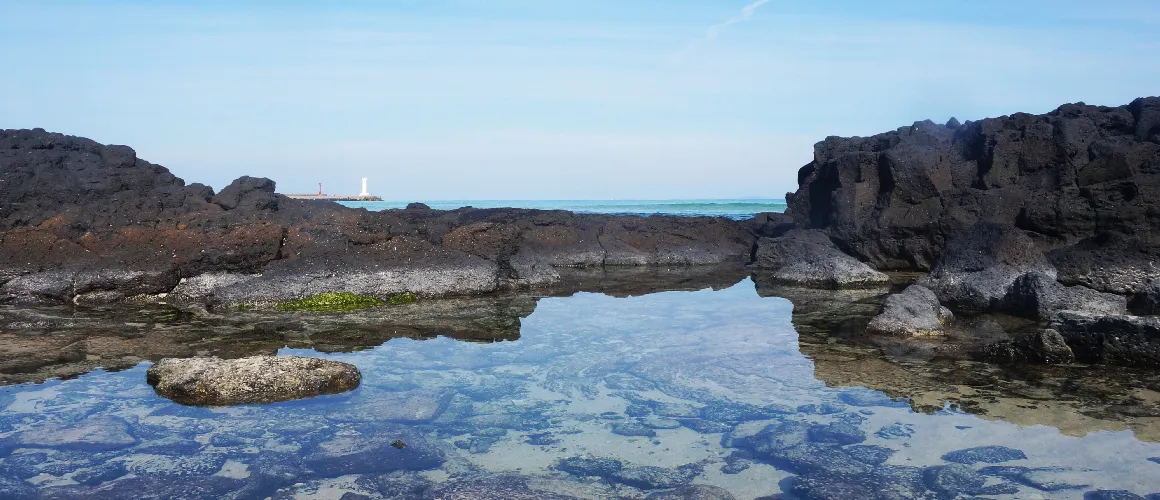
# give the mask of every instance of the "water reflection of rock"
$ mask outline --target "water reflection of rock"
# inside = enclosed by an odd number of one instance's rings
[[[786,298],[794,304],[792,321],[799,334],[799,349],[814,362],[814,377],[832,387],[864,387],[909,400],[915,409],[927,413],[944,409],[948,405],[984,418],[1024,425],[1048,425],[1067,435],[1082,436],[1095,431],[1132,430],[1140,440],[1160,442],[1160,373],[1082,365],[1048,366],[1003,366],[972,361],[968,348],[950,341],[871,339],[863,337],[864,328],[881,304],[883,290],[858,290],[826,291],[763,286],[758,279],[759,294]],[[1005,336],[1004,328],[1017,328],[1009,318],[991,317],[968,320],[962,328],[972,328],[971,336],[978,339],[980,331],[990,329],[992,338]]]
[[[27,382],[39,382],[53,378],[70,378],[98,369],[119,370],[166,357],[214,356],[232,358],[275,353],[283,347],[308,348],[323,352],[349,352],[378,346],[393,338],[427,339],[443,336],[465,341],[486,342],[517,340],[520,336],[520,322],[534,311],[538,300],[545,296],[565,296],[580,292],[598,292],[620,297],[675,290],[722,289],[744,279],[745,270],[733,265],[677,268],[562,269],[565,285],[528,293],[433,300],[402,306],[376,308],[347,313],[331,314],[243,311],[216,313],[183,310],[155,304],[99,309],[80,309],[63,306],[29,308],[12,306],[0,306],[0,374],[0,385]]]
[[[0,340],[6,348],[0,352],[0,383],[38,382],[51,378],[70,378],[99,368],[118,370],[167,357],[215,356],[233,358],[276,353],[281,347],[311,348],[324,352],[346,352],[377,346],[393,338],[433,338],[441,335],[471,341],[513,340],[519,338],[519,320],[534,311],[536,298],[524,296],[498,298],[474,298],[441,300],[399,307],[374,309],[344,314],[316,314],[233,312],[226,314],[197,314],[154,306],[143,308],[77,312],[70,308],[0,308]]]

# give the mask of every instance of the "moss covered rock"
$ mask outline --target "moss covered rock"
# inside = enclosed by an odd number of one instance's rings
[[[282,311],[343,312],[373,307],[381,305],[383,301],[375,297],[363,296],[347,292],[338,292],[334,293],[325,293],[314,296],[296,300],[277,303],[275,309]]]

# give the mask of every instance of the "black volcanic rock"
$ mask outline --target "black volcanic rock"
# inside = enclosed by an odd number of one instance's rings
[[[772,271],[766,276],[775,283],[822,288],[862,288],[882,286],[889,282],[888,276],[875,270],[838,249],[823,232],[814,230],[791,230],[776,238],[760,238],[754,255],[753,267]]]
[[[1116,315],[1104,316],[1078,313],[1065,311],[1056,315],[1051,324],[1051,329],[1058,331],[1073,351],[1077,360],[1082,362],[1151,368],[1160,368],[1160,318]]]
[[[972,122],[953,129],[926,121],[873,137],[829,138],[815,146],[815,160],[799,170],[799,189],[788,199],[789,211],[800,225],[824,230],[842,247],[879,269],[931,270],[949,241],[980,221],[1023,229],[1050,240],[1051,247],[1063,248],[1107,232],[1129,236],[1156,234],[1160,209],[1160,141],[1157,132],[1160,97],[1138,99],[1128,106],[1110,107],[1069,104],[1045,115],[1018,114]]]
[[[239,209],[260,211],[278,209],[278,198],[275,194],[276,183],[268,178],[255,178],[247,176],[242,176],[234,181],[210,200],[215,204],[227,210]]]
[[[1055,313],[1066,310],[1110,315],[1127,314],[1127,299],[1123,296],[1101,292],[1082,286],[1064,286],[1046,274],[1033,272],[1022,275],[1016,279],[1008,291],[1005,299],[1006,303],[1004,307],[1008,312],[1029,317],[1034,319],[1047,320],[1053,317]]]
[[[749,262],[754,243],[754,229],[739,222],[718,218],[648,217],[574,214],[570,212],[509,209],[430,210],[412,203],[408,209],[370,212],[327,202],[295,200],[276,194],[273,180],[243,176],[215,194],[208,186],[185,183],[162,167],[138,159],[132,149],[38,130],[0,130],[0,229],[0,302],[98,304],[167,293],[192,279],[198,286],[185,286],[175,298],[184,303],[264,305],[323,293],[342,291],[385,297],[406,293],[437,297],[557,285],[563,271],[578,267],[631,266],[679,266]]]
[[[1160,315],[1160,283],[1154,283],[1132,297],[1129,306],[1133,314],[1146,315]]]
[[[942,303],[953,308],[981,311],[1002,309],[1009,289],[1021,275],[1031,272],[1038,272],[1054,277],[1055,270],[1030,237],[1022,230],[993,223],[979,223],[960,232],[942,252],[935,268],[921,283],[935,292]]]

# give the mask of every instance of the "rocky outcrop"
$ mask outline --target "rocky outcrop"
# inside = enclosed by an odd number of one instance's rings
[[[1046,322],[1068,310],[1087,314],[1083,327],[1056,319],[1052,330],[1005,340],[977,339],[985,359],[1058,363],[1078,359],[1134,364],[1150,359],[1149,349],[1136,328],[1123,329],[1130,294],[1133,313],[1156,314],[1154,283],[1160,279],[1160,188],[1160,97],[1149,97],[1118,107],[1069,104],[1044,115],[1018,114],[963,123],[953,120],[944,126],[925,121],[872,137],[828,138],[815,146],[814,160],[799,170],[797,192],[787,195],[788,212],[798,227],[792,231],[818,231],[838,248],[878,270],[930,271],[919,283],[931,289],[942,304],[955,310],[1007,313]],[[770,232],[774,224],[764,223],[757,227]]]
[[[774,282],[789,285],[823,288],[862,288],[880,286],[889,283],[889,277],[839,250],[822,231],[791,230],[776,238],[762,238],[758,241],[753,264],[755,268],[766,270],[765,276]]]
[[[264,306],[333,291],[385,298],[407,292],[427,297],[462,295],[559,285],[561,268],[615,266],[677,266],[748,262],[753,248],[754,230],[743,223],[714,218],[612,216],[554,211],[506,209],[436,211],[420,204],[382,212],[346,208],[333,203],[290,199],[276,194],[274,181],[243,176],[217,193],[202,184],[187,184],[161,167],[137,158],[133,149],[37,130],[0,130],[0,221],[0,302],[99,304],[173,292],[190,305],[204,304]]]
[[[911,285],[901,293],[889,296],[884,303],[881,312],[871,320],[867,328],[868,333],[901,337],[934,336],[943,335],[945,323],[953,319],[951,311],[941,305],[933,292],[920,285]]]
[[[804,227],[824,230],[841,247],[879,269],[933,269],[949,243],[980,221],[1025,230],[1051,240],[1052,247],[1064,248],[1117,235],[1155,235],[1160,204],[1160,135],[1155,124],[1160,98],[1140,98],[1126,106],[1111,107],[1070,104],[1044,115],[1018,114],[966,123],[952,129],[926,121],[872,137],[828,138],[815,146],[814,160],[799,171],[799,189],[787,199],[790,214]],[[1130,272],[1112,279],[1109,287],[1121,289],[1135,287],[1140,278]],[[1155,242],[1141,241],[1148,253],[1128,256],[1137,261],[1154,254]],[[1077,283],[1083,281],[1084,269],[1096,268],[1082,265],[1075,268]],[[1059,265],[1069,258],[1069,251],[1057,252]],[[1084,257],[1070,253],[1072,261],[1082,262]]]
[[[156,363],[147,371],[147,380],[158,394],[181,404],[203,406],[224,406],[246,404],[262,404],[306,398],[349,391],[360,386],[361,375],[356,367],[347,363],[314,358],[291,356],[256,356],[245,358],[226,360],[206,357],[186,358],[166,358]]]

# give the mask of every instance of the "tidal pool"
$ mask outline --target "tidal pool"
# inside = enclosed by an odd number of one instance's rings
[[[538,299],[522,315],[514,341],[392,338],[377,346],[351,352],[303,348],[303,342],[282,342],[279,353],[323,357],[352,363],[362,371],[362,385],[350,393],[271,405],[204,408],[182,406],[155,395],[145,381],[147,361],[117,372],[95,371],[71,379],[0,386],[0,498],[760,498],[1136,498],[1160,491],[1160,391],[1153,375],[1081,366],[1013,370],[963,361],[902,361],[885,358],[873,347],[838,341],[816,327],[868,304],[857,297],[823,297],[813,310],[758,290],[748,278],[728,288],[615,297],[594,293]],[[226,334],[198,345],[198,353],[232,341]],[[315,316],[283,313],[279,318],[310,324]],[[196,320],[176,318],[165,328],[177,331]]]

